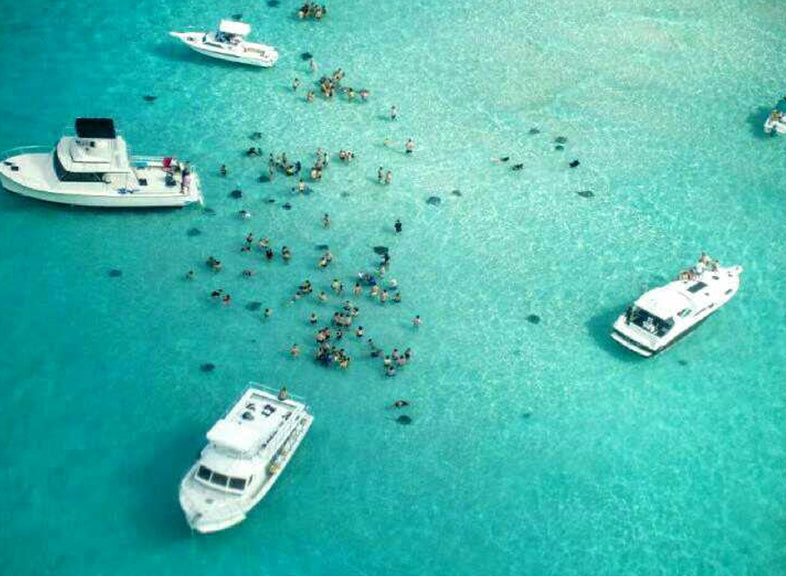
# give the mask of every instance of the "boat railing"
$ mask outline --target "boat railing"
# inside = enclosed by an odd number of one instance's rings
[[[16,147],[0,152],[0,161],[4,161],[11,156],[28,153],[51,153],[54,148],[50,146],[36,145],[24,146]]]
[[[277,397],[280,391],[275,389],[275,388],[251,381],[246,388],[243,393],[244,394],[250,388],[254,388],[263,390]],[[304,407],[308,408],[308,405],[304,397],[289,393],[287,395],[287,399],[291,399],[304,405]]]

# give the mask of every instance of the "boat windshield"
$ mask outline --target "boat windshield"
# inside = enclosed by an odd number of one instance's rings
[[[59,181],[64,182],[103,182],[103,173],[87,172],[82,173],[78,172],[70,172],[65,169],[58,156],[57,149],[53,153],[53,165],[55,173]]]
[[[673,319],[665,320],[654,315],[643,309],[633,306],[626,311],[626,318],[628,323],[636,325],[642,328],[648,332],[658,337],[662,337],[667,334],[674,324]]]
[[[230,490],[242,492],[246,488],[247,480],[243,478],[230,477],[211,470],[204,465],[200,465],[196,474],[198,478],[217,487],[225,489],[228,487]]]

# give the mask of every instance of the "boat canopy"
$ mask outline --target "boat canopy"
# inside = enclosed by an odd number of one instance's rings
[[[225,34],[244,36],[248,35],[251,29],[249,24],[242,22],[227,20],[220,20],[219,31]]]
[[[109,118],[77,118],[75,125],[77,137],[88,139],[116,139],[116,133],[113,120]]]

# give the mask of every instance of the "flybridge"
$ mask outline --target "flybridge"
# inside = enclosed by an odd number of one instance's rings
[[[77,118],[75,125],[77,137],[87,139],[116,139],[116,133],[113,120],[109,118]]]

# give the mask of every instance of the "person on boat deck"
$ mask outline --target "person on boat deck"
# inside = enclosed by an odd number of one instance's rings
[[[283,401],[287,400],[289,396],[286,386],[282,386],[278,394],[278,400]]]

